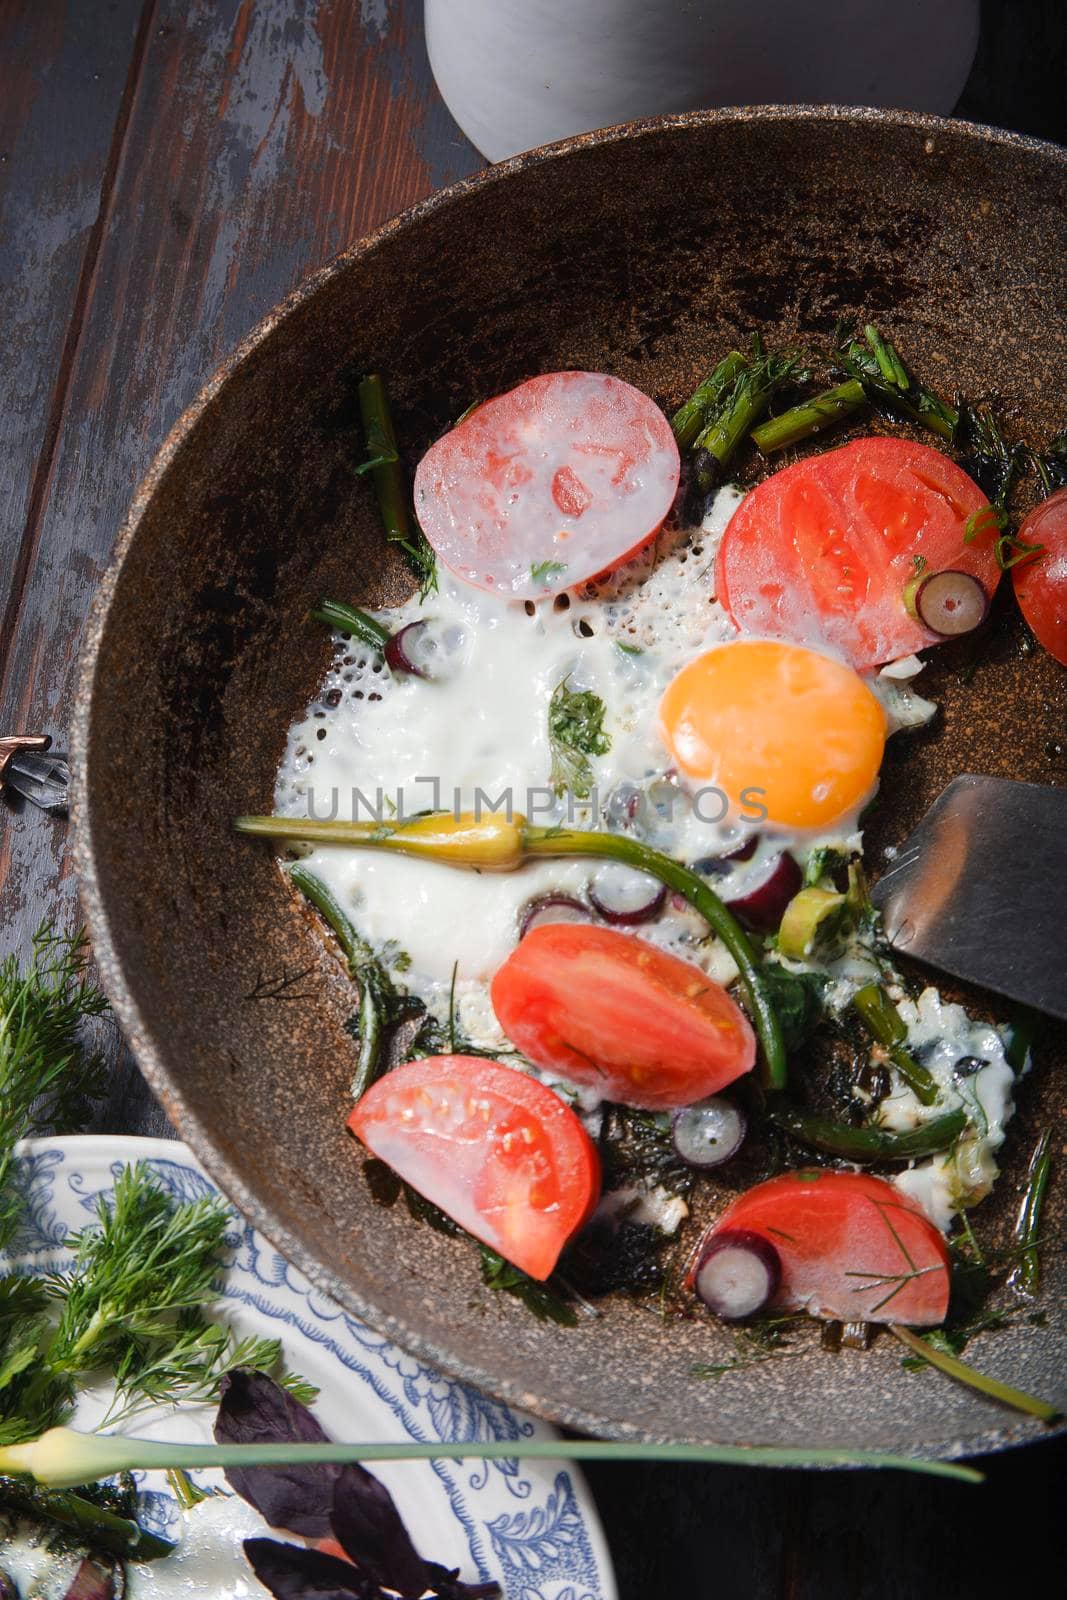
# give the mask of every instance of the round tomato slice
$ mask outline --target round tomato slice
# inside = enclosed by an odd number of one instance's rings
[[[698,968],[627,934],[586,924],[542,924],[529,932],[492,979],[491,1001],[504,1033],[530,1060],[579,1084],[597,1088],[605,1100],[641,1109],[658,1110],[690,1104],[716,1092],[753,1068],[756,1042],[748,1020],[726,991]]]
[[[640,550],[657,532],[673,503],[679,480],[679,452],[669,422],[653,401],[624,381],[604,374],[567,371],[535,377],[479,406],[429,449],[416,470],[414,490],[416,514],[429,542],[445,565],[467,582],[505,596],[536,599],[603,574]]]
[[[819,1169],[786,1173],[747,1191],[731,1204],[710,1234],[741,1227],[763,1235],[777,1248],[783,1272],[774,1304],[783,1309],[804,1310],[817,1317],[923,1326],[940,1325],[947,1314],[950,1285],[950,1258],[944,1237],[917,1204],[886,1181],[867,1174]]]
[[[1017,599],[1026,621],[1044,648],[1061,664],[1067,665],[1067,488],[1059,490],[1035,508],[1024,521],[1019,536],[1022,541],[1045,546],[1044,554],[1013,567],[1013,583]]]
[[[993,546],[998,531],[992,520],[969,544],[965,539],[968,519],[988,505],[986,496],[967,474],[936,449],[897,438],[865,438],[795,463],[763,481],[743,499],[725,530],[717,560],[717,594],[742,632],[814,645],[829,645],[858,668],[872,667],[942,641],[908,614],[903,592],[921,557],[930,573],[953,568],[971,573],[991,596],[1000,575]]]
[[[526,1074],[483,1058],[449,1055],[411,1061],[386,1074],[361,1097],[347,1124],[368,1149],[466,1230],[530,1276],[543,1280],[550,1275],[566,1242],[589,1217],[600,1195],[600,1166],[596,1149],[576,1115],[554,1092]]]

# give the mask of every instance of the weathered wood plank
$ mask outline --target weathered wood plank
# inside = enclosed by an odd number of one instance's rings
[[[0,416],[3,420],[4,448],[0,455],[0,659],[4,653],[21,582],[32,562],[32,541],[24,537],[35,497],[41,498],[58,435],[77,324],[76,308],[91,272],[100,235],[99,218],[122,116],[124,93],[134,65],[143,0],[114,0],[106,25],[78,0],[42,0],[36,5],[0,5],[0,60],[4,62],[0,115],[0,323],[4,353],[0,368]]]
[[[133,488],[168,429],[228,349],[302,276],[390,215],[482,161],[456,130],[431,85],[417,0],[388,7],[334,0],[158,0],[114,173],[114,184],[69,363],[60,432],[29,534],[34,556],[0,692],[0,720],[63,735],[83,621]],[[26,809],[0,834],[0,950],[25,945],[32,927],[47,913],[76,921],[76,889],[64,849],[64,826]],[[159,1134],[167,1125],[117,1040],[115,1078],[98,1127]],[[100,31],[100,10],[89,7],[91,25]]]
[[[481,165],[432,91],[416,0],[386,8],[339,0],[158,0],[121,150],[94,272],[84,294],[84,320],[71,361],[63,428],[30,534],[35,555],[0,691],[0,719],[63,735],[81,626],[133,488],[166,431],[224,354],[305,273],[443,180]],[[0,844],[0,948],[18,942],[45,911],[76,915],[61,827],[25,813]]]

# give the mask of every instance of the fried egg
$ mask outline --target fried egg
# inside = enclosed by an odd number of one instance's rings
[[[382,615],[392,632],[428,616],[447,645],[447,666],[433,682],[389,671],[375,654],[338,635],[335,657],[317,700],[290,732],[277,783],[275,809],[289,815],[392,818],[427,809],[513,809],[535,823],[609,827],[640,799],[647,841],[687,861],[720,858],[758,831],[756,853],[725,867],[716,884],[726,896],[757,880],[780,850],[828,843],[855,844],[857,811],[873,788],[887,719],[872,691],[845,665],[779,643],[742,641],[712,591],[716,545],[741,496],[724,487],[700,528],[664,530],[650,549],[601,581],[538,603],[500,599],[441,572],[439,592]],[[548,860],[504,875],[464,873],[446,865],[330,846],[313,850],[308,861],[373,945],[397,944],[410,959],[409,984],[431,1002],[446,992],[454,977],[468,1008],[482,1009],[478,993],[514,946],[525,906],[547,893],[583,897],[592,873],[587,861]],[[608,749],[590,759],[592,790],[585,800],[554,793],[548,710],[554,691],[564,682],[571,691],[592,690],[604,704]],[[721,982],[734,977],[732,961],[689,909],[672,906],[640,935],[694,961]],[[707,734],[728,689],[736,696],[735,719],[746,743],[711,782],[681,731],[683,715]],[[799,733],[795,703],[775,708],[790,678],[791,653],[807,658],[812,687]],[[730,806],[715,791],[734,785],[768,792],[774,808]],[[784,802],[800,751],[806,763],[792,803]],[[840,750],[838,776],[822,766]],[[862,744],[848,756],[856,732]]]
[[[742,496],[729,486],[720,491],[700,528],[667,527],[641,555],[595,583],[535,602],[502,598],[439,571],[439,592],[380,615],[392,634],[419,620],[432,619],[437,646],[433,681],[390,671],[376,653],[341,634],[319,696],[290,730],[276,785],[275,810],[293,816],[397,819],[426,809],[514,811],[534,823],[633,828],[651,844],[686,862],[713,864],[715,888],[728,901],[749,892],[787,848],[802,861],[818,845],[860,849],[859,814],[875,792],[886,736],[927,721],[935,711],[909,684],[920,665],[914,658],[862,676],[831,655],[780,641],[741,637],[713,592],[717,544]],[[597,868],[587,860],[545,859],[507,873],[478,873],[395,854],[332,846],[298,848],[371,945],[443,1022],[453,1012],[462,1034],[479,1049],[508,1049],[489,1000],[489,980],[517,943],[526,910],[548,895],[585,901]],[[604,705],[605,750],[589,757],[592,790],[585,798],[555,792],[548,708],[559,685],[596,694]],[[661,913],[632,931],[728,984],[737,976],[732,958],[687,904],[669,896]],[[901,1177],[941,1224],[960,1201],[935,1159]],[[827,971],[839,1010],[870,973],[863,953]],[[917,1115],[906,1090],[893,1101],[895,1116]],[[585,1091],[575,1097],[591,1112],[598,1097]],[[1011,1101],[993,1121],[1001,1138]]]
[[[811,649],[778,641],[742,638],[723,644],[688,663],[672,680],[659,706],[664,742],[687,777],[713,785],[728,797],[732,815],[740,815],[748,792],[758,795],[772,826],[809,830],[836,824],[873,794],[884,749],[887,719],[881,703],[852,668]]]

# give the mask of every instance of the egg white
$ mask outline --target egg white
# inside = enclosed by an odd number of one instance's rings
[[[537,603],[500,599],[439,571],[439,592],[381,615],[392,633],[423,617],[448,630],[454,645],[450,675],[435,681],[390,672],[374,653],[338,635],[334,659],[316,701],[290,730],[276,785],[275,810],[288,816],[391,817],[427,809],[467,811],[510,805],[534,822],[598,826],[611,797],[629,785],[651,789],[660,805],[643,819],[650,842],[686,861],[725,854],[753,830],[760,834],[756,853],[715,884],[727,899],[759,881],[771,856],[788,847],[802,860],[817,844],[861,848],[857,808],[824,832],[793,833],[719,819],[713,800],[699,804],[670,774],[670,757],[657,732],[659,701],[675,673],[695,656],[738,635],[713,590],[717,544],[742,496],[727,486],[716,497],[701,527],[665,529],[645,552],[598,584]],[[583,859],[534,861],[511,873],[480,873],[402,856],[331,845],[305,850],[305,863],[322,879],[365,937],[389,959],[404,954],[403,983],[443,1021],[454,1005],[461,1033],[481,1049],[508,1048],[489,1001],[488,981],[516,944],[525,907],[549,892],[583,898],[596,867]],[[549,786],[548,706],[554,690],[564,680],[574,690],[591,689],[604,701],[610,750],[591,760],[595,787],[588,805],[558,799]],[[697,965],[722,984],[737,977],[731,956],[687,905],[671,900],[662,914],[633,932]],[[864,678],[883,704],[889,733],[927,721],[937,709],[910,686],[919,664],[911,659]],[[900,1178],[943,1227],[956,1209],[962,1192],[936,1158]],[[1012,1108],[1000,1057],[975,1082],[975,1092],[992,1095],[989,1160]],[[886,1103],[894,1120],[922,1115],[906,1089]],[[836,971],[842,1005],[857,985]],[[596,1094],[572,1095],[590,1111]]]

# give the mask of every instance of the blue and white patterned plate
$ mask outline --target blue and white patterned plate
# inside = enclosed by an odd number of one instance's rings
[[[315,1411],[336,1438],[447,1440],[555,1438],[551,1427],[491,1399],[415,1360],[323,1296],[257,1232],[234,1215],[219,1312],[237,1331],[281,1338],[286,1365],[321,1388]],[[615,1600],[616,1591],[606,1544],[590,1494],[577,1471],[564,1462],[462,1462],[445,1458],[431,1462],[376,1464],[373,1470],[388,1484],[419,1551],[475,1580],[497,1579],[507,1600]],[[92,1219],[99,1194],[109,1192],[123,1164],[146,1161],[166,1188],[186,1200],[216,1191],[194,1156],[181,1143],[128,1137],[87,1136],[29,1141],[20,1148],[19,1180],[25,1197],[26,1219],[10,1250],[19,1269],[44,1273],[66,1264],[65,1238]],[[202,1594],[221,1600],[266,1594],[253,1580],[240,1552],[239,1538],[263,1529],[254,1513],[234,1498],[213,1498],[184,1514],[155,1475],[141,1483],[144,1522],[179,1542],[179,1555],[134,1571],[133,1600]],[[150,1412],[128,1426],[147,1437],[209,1437],[213,1408],[183,1408],[180,1418]],[[90,1397],[78,1421],[93,1423],[103,1411],[104,1397]]]

